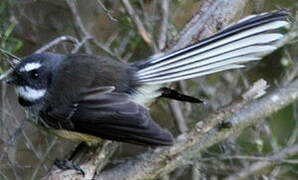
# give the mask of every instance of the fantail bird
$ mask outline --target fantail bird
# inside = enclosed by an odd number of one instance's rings
[[[29,111],[34,122],[57,135],[67,138],[79,140],[89,143],[95,143],[101,138],[125,142],[147,145],[170,145],[174,142],[171,133],[163,129],[151,119],[146,103],[156,98],[161,97],[197,103],[202,102],[198,99],[184,95],[172,89],[166,88],[163,84],[202,76],[226,70],[242,68],[246,62],[260,60],[260,54],[273,51],[277,48],[271,43],[282,38],[283,34],[269,32],[289,25],[285,18],[289,15],[281,10],[257,15],[251,15],[231,25],[214,35],[195,44],[173,52],[163,54],[130,64],[114,60],[104,57],[86,54],[75,54],[65,55],[54,53],[33,54],[25,58],[15,67],[11,76],[7,81],[14,84],[20,104]]]

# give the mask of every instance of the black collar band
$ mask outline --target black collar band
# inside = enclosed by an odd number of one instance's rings
[[[26,107],[34,105],[36,103],[23,99],[25,98],[19,97],[18,100],[19,104],[22,106]]]

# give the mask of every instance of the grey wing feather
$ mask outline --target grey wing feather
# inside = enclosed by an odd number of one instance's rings
[[[170,132],[161,128],[159,125],[152,120],[147,109],[129,100],[129,97],[125,94],[113,92],[113,87],[98,87],[86,91],[82,93],[79,101],[75,102],[71,105],[62,107],[57,107],[48,112],[44,111],[40,113],[42,117],[49,124],[54,124],[53,128],[58,128],[88,134],[106,139],[132,143],[147,145],[171,145],[173,142],[173,138]],[[76,107],[73,107],[75,103]],[[72,114],[70,118],[68,116]]]

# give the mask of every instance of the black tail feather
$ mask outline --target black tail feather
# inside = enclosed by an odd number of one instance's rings
[[[162,94],[160,97],[163,97],[176,100],[181,101],[183,101],[193,103],[203,103],[203,101],[197,98],[186,95],[183,94],[175,90],[168,88],[164,87],[159,90],[163,93]]]

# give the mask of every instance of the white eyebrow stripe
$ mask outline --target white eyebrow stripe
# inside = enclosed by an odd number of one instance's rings
[[[32,63],[28,63],[23,66],[25,67],[21,67],[20,70],[21,72],[25,72],[26,71],[27,72],[37,69],[41,67],[41,64],[36,62],[30,62]]]

